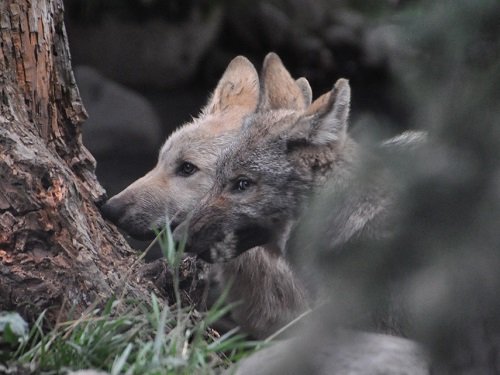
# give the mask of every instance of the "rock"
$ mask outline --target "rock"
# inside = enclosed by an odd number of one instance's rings
[[[89,116],[88,120],[83,124],[83,142],[94,155],[119,154],[142,154],[156,152],[160,144],[162,132],[159,120],[151,105],[144,97],[121,85],[106,78],[94,69],[87,66],[80,66],[75,68],[75,74],[82,99]]]
[[[325,40],[328,46],[332,47],[336,47],[340,45],[349,45],[356,46],[360,44],[360,39],[354,29],[347,27],[343,25],[332,25],[325,30],[324,35]]]
[[[273,4],[267,2],[259,3],[260,23],[264,33],[269,39],[270,46],[279,46],[284,44],[288,39],[293,27],[290,19],[285,12]]]
[[[327,0],[328,1],[308,0],[285,0],[283,3],[283,7],[288,10],[289,13],[295,22],[296,26],[313,30],[321,30],[331,11],[335,6],[334,2]]]
[[[348,8],[344,7],[338,7],[333,15],[333,19],[335,24],[342,25],[347,28],[357,32],[363,30],[370,21],[363,14]]]
[[[391,56],[400,56],[404,54],[404,44],[400,37],[402,34],[400,27],[393,25],[388,24],[376,27],[365,33],[363,43],[363,48],[365,52],[365,62],[370,65],[380,65],[386,63]]]
[[[426,352],[415,342],[407,339],[387,335],[344,330],[340,330],[328,337],[296,337],[278,342],[253,354],[237,364],[236,369],[230,368],[228,373],[239,375],[304,374],[316,375],[345,374],[359,375],[382,374],[401,374],[424,375],[429,374],[429,363]]]
[[[151,19],[144,23],[131,20],[124,20],[112,15],[105,15],[102,21],[96,24],[71,24],[68,31],[72,48],[73,60],[80,64],[91,65],[107,76],[121,83],[132,85],[160,88],[167,88],[177,86],[191,79],[196,72],[201,59],[212,44],[218,33],[221,24],[222,14],[220,7],[215,7],[208,15],[202,15],[195,11],[191,15],[188,20],[175,24],[160,18]]]

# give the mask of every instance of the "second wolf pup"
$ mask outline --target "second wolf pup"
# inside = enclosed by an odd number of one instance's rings
[[[280,84],[274,78],[276,55],[269,55],[265,61],[261,80],[262,88],[257,111],[247,118],[242,134],[218,160],[215,181],[210,191],[188,220],[175,230],[174,235],[179,236],[183,230],[188,229],[188,249],[209,262],[218,262],[231,259],[253,247],[265,244],[275,248],[278,253],[284,253],[283,236],[298,217],[306,198],[317,187],[329,180],[342,186],[348,183],[360,153],[358,146],[347,134],[347,124],[350,100],[350,88],[348,82],[342,79],[337,82],[333,90],[319,99],[307,110],[302,112],[282,108],[276,104],[273,87]],[[368,205],[363,211],[366,215],[338,233],[338,240],[342,241],[352,236],[355,231],[364,227],[359,220],[368,221],[379,208]]]

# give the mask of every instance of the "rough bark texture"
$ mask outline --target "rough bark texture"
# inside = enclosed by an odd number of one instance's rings
[[[134,272],[136,258],[122,236],[103,220],[96,205],[105,198],[105,192],[95,178],[95,160],[81,143],[81,125],[86,116],[72,72],[66,34],[63,22],[63,0],[1,0],[0,8],[0,310],[18,310],[30,321],[43,309],[49,309],[49,317],[55,317],[64,305],[63,312],[69,309],[80,311],[96,300],[105,300],[114,294],[121,294],[127,285],[126,295],[140,299],[148,299],[153,286]]]

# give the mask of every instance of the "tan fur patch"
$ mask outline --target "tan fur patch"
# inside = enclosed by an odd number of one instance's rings
[[[240,106],[247,109],[253,110],[257,107],[259,86],[258,81],[258,75],[253,65],[249,60],[242,56],[238,56],[231,61],[218,84],[208,104],[203,111],[204,114],[213,114],[225,111],[231,107]]]

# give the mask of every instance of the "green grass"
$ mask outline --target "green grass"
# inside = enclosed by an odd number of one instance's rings
[[[44,319],[43,313],[27,333],[23,333],[22,329],[15,331],[7,324],[0,331],[0,363],[6,363],[8,367],[28,372],[55,374],[78,369],[99,369],[114,374],[207,374],[218,373],[236,360],[252,351],[258,343],[248,341],[235,330],[221,336],[215,331],[209,328],[215,321],[228,312],[231,307],[224,304],[224,294],[208,312],[201,313],[190,307],[180,307],[180,303],[170,306],[162,303],[153,293],[149,304],[128,301],[120,297],[109,301],[103,308],[91,307],[77,319],[58,323],[48,333],[42,330]],[[174,293],[180,302],[179,281],[179,267],[182,257],[183,244],[176,249],[169,230],[165,228],[157,237],[165,257],[174,270]]]

